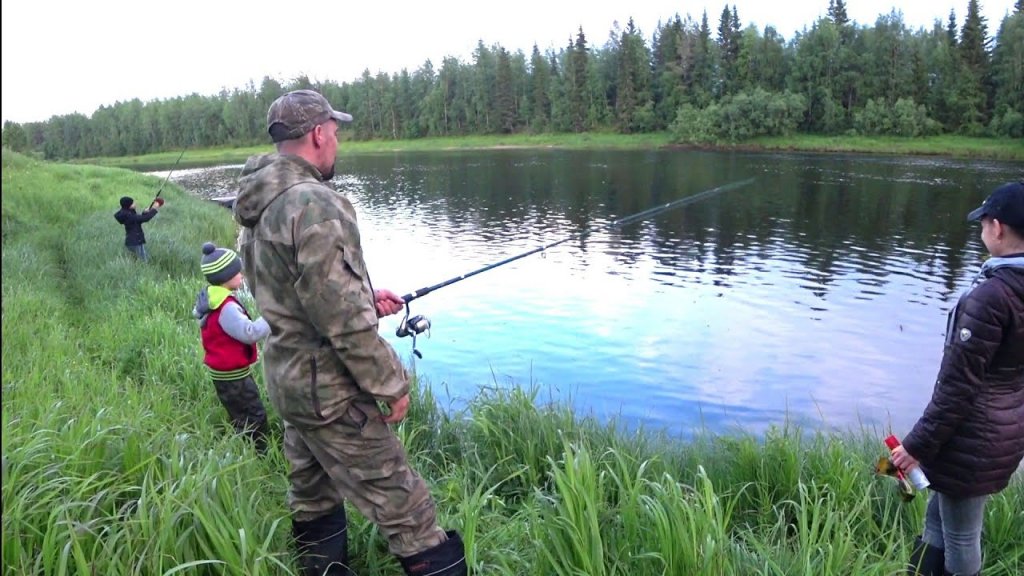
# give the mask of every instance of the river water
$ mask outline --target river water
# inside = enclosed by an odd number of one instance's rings
[[[832,429],[857,429],[866,424],[905,434],[927,404],[940,359],[947,312],[974,277],[985,255],[977,224],[964,218],[997,184],[1024,176],[1024,163],[855,155],[673,151],[496,150],[403,153],[341,157],[334,185],[357,206],[367,262],[374,284],[404,295],[552,242],[568,242],[450,285],[411,302],[412,313],[429,316],[433,328],[416,341],[423,358],[413,357],[411,340],[394,336],[399,317],[382,319],[381,331],[446,405],[460,407],[483,386],[537,386],[540,400],[570,401],[576,412],[686,435],[701,426],[718,432],[738,427],[757,433],[786,421]],[[174,171],[172,179],[203,197],[233,196],[240,165]],[[755,182],[627,226],[609,228],[616,219],[750,177]]]

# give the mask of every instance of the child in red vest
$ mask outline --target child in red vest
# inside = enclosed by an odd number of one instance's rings
[[[257,342],[270,335],[270,328],[263,318],[253,321],[234,293],[242,285],[241,260],[236,252],[207,242],[202,247],[201,269],[210,285],[198,294],[193,313],[199,322],[202,342],[205,353],[204,362],[208,368],[219,398],[227,412],[236,431],[250,436],[260,454],[265,453],[268,431],[267,415],[250,367],[258,360]]]

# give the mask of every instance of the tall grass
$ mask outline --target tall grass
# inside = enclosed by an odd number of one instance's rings
[[[136,263],[123,248],[123,231],[111,217],[122,194],[147,202],[160,180],[119,170],[41,163],[3,152],[3,436],[3,575],[169,575],[173,574],[284,575],[296,573],[289,547],[286,464],[277,445],[261,459],[244,439],[234,435],[202,367],[197,329],[188,312],[202,280],[196,266],[202,241],[230,244],[236,232],[223,208],[191,198],[172,185],[164,194],[170,202],[146,228],[152,262]],[[924,498],[902,504],[891,481],[873,477],[869,466],[883,449],[875,429],[836,434],[781,425],[761,436],[700,430],[687,442],[576,415],[567,404],[546,403],[538,388],[488,385],[460,411],[442,410],[427,386],[417,386],[409,419],[396,428],[409,450],[413,465],[429,480],[445,526],[461,530],[474,573],[504,575],[805,575],[899,574],[923,519]],[[1024,483],[1019,479],[990,502],[985,523],[986,574],[1006,576],[1024,573]],[[374,526],[352,511],[350,537],[354,565],[359,574],[399,575],[402,571]],[[271,413],[277,435],[281,421]]]

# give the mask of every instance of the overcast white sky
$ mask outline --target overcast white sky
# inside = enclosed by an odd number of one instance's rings
[[[649,42],[657,22],[688,14],[698,21],[706,9],[713,30],[725,5],[735,5],[742,25],[774,26],[787,40],[825,14],[829,0],[675,0],[634,0],[630,2],[601,0],[409,1],[380,0],[367,2],[308,0],[270,3],[263,0],[175,0],[167,3],[130,0],[6,0],[2,5],[2,119],[28,123],[78,111],[89,116],[101,105],[138,98],[146,101],[196,93],[210,95],[270,76],[285,81],[304,73],[314,80],[352,81],[368,68],[372,74],[415,70],[429,58],[438,68],[443,57],[453,56],[467,62],[478,40],[529,54],[535,42],[541,50],[564,47],[580,25],[592,46],[603,46],[615,21],[624,26],[631,16]],[[936,19],[945,22],[952,8],[961,25],[969,0],[846,0],[849,18],[866,26],[898,5],[909,28],[930,27]],[[1015,0],[980,0],[992,36]]]

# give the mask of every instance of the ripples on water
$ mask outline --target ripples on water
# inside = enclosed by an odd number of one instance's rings
[[[879,423],[904,433],[926,404],[940,357],[946,310],[974,275],[983,253],[975,228],[962,220],[991,188],[1024,172],[1019,164],[787,154],[731,154],[652,152],[500,152],[342,158],[334,184],[357,205],[368,265],[375,284],[402,294],[446,280],[553,241],[573,238],[564,244],[448,286],[413,302],[412,309],[433,319],[430,337],[417,340],[424,359],[413,359],[410,340],[395,338],[396,316],[382,320],[382,332],[440,394],[458,406],[485,385],[539,385],[543,398],[571,399],[578,411],[686,433],[699,426],[720,430],[739,425],[756,432],[786,419],[837,428]],[[610,223],[636,211],[756,175],[756,184],[621,229],[607,230]],[[216,170],[175,173],[181,184],[211,197],[229,192],[240,165]]]

